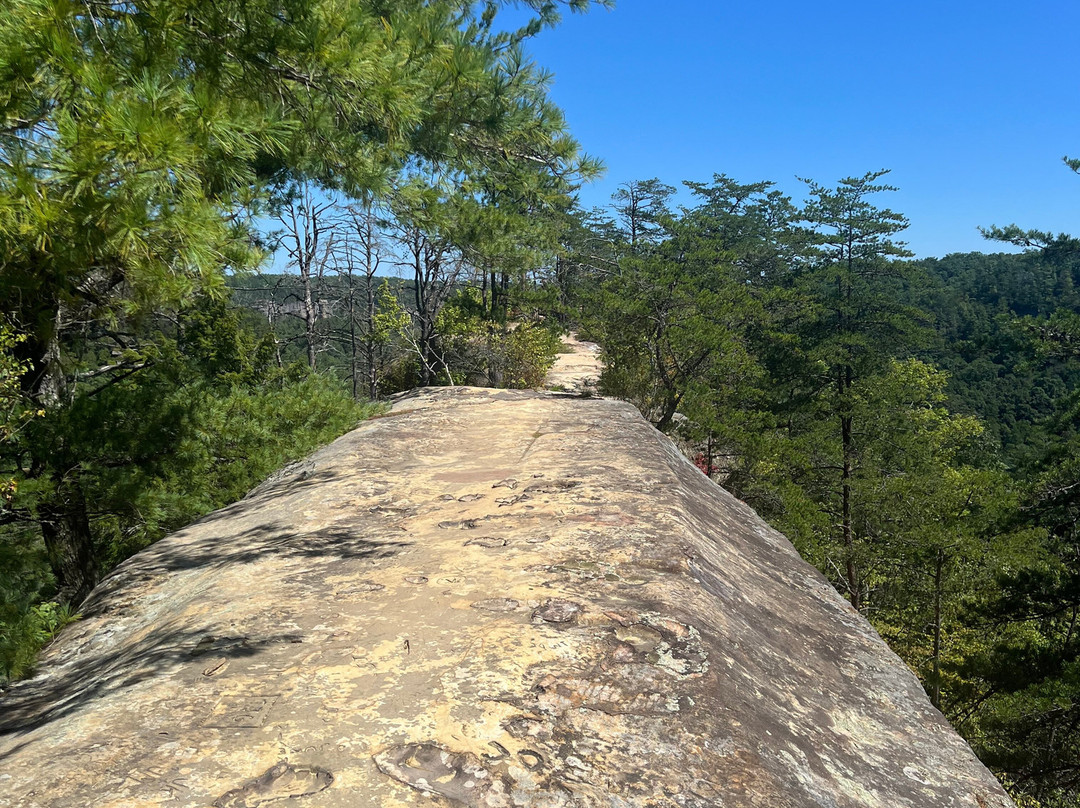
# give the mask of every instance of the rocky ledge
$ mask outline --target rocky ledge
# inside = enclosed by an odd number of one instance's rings
[[[917,681],[858,614],[759,517],[705,478],[626,403],[546,394],[457,388],[421,390],[230,506],[167,538],[125,563],[101,585],[49,652],[40,674],[0,699],[0,806],[303,808],[440,805],[474,808],[832,806],[1004,808],[1012,803],[926,698]]]

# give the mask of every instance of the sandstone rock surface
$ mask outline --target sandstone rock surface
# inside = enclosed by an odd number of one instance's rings
[[[598,381],[602,370],[600,358],[600,346],[595,343],[579,340],[576,334],[571,334],[563,340],[567,350],[557,356],[556,361],[547,376],[546,387],[551,390],[567,392],[572,394],[589,396],[597,394]]]
[[[913,676],[859,616],[753,512],[707,480],[626,403],[538,393],[459,388],[422,390],[255,490],[244,500],[191,525],[124,563],[90,598],[82,621],[69,627],[49,651],[41,674],[0,698],[0,806],[7,808],[140,808],[147,806],[310,808],[441,805],[474,808],[831,806],[1007,808],[1012,802],[927,700]]]

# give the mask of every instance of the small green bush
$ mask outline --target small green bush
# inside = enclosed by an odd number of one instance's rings
[[[503,338],[502,349],[504,354],[505,370],[504,380],[507,387],[523,389],[538,388],[543,386],[547,374],[555,362],[558,355],[562,348],[562,343],[558,335],[542,325],[530,323],[522,323]]]
[[[32,672],[37,656],[43,647],[49,643],[62,628],[80,617],[69,607],[50,601],[32,606],[10,622],[0,621],[0,681],[21,678]]]

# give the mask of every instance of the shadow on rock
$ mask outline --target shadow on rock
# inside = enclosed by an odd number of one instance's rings
[[[161,618],[139,620],[147,596],[166,592],[176,603],[171,614],[182,614],[184,601],[199,595],[170,580],[177,574],[208,571],[254,563],[267,558],[308,560],[304,575],[323,578],[344,561],[390,559],[411,545],[398,539],[402,531],[368,523],[375,517],[303,533],[274,524],[257,526],[230,536],[211,535],[194,538],[180,534],[168,537],[122,564],[96,588],[81,608],[83,620],[67,628],[60,656],[45,659],[41,675],[16,684],[0,697],[0,736],[36,728],[66,716],[94,701],[189,664],[203,653],[223,663],[257,654],[271,646],[304,641],[297,633],[272,633],[259,636],[214,637],[207,626],[178,628],[161,624]],[[104,627],[116,625],[120,634],[110,635]],[[384,540],[373,538],[372,533],[392,534]],[[115,621],[127,617],[133,620],[125,626]],[[268,581],[289,583],[288,576]],[[67,635],[84,631],[84,638]],[[16,749],[0,755],[1,760]]]

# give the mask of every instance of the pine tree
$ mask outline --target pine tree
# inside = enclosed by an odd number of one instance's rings
[[[647,245],[654,244],[664,236],[663,220],[670,215],[667,205],[668,200],[675,192],[675,188],[661,182],[656,178],[639,181],[632,181],[622,184],[612,197],[614,209],[620,221],[631,254],[638,254]]]
[[[821,364],[823,384],[827,378],[831,392],[824,395],[825,411],[836,428],[839,447],[835,488],[836,500],[827,506],[833,513],[843,556],[842,561],[847,594],[856,610],[863,605],[865,584],[857,547],[853,478],[859,458],[853,404],[854,384],[881,370],[916,330],[912,312],[894,302],[888,283],[903,276],[907,268],[896,260],[912,255],[894,237],[908,226],[907,218],[890,210],[876,208],[867,197],[896,188],[875,182],[888,172],[879,170],[856,178],[845,178],[832,190],[807,179],[811,199],[802,212],[815,234],[816,256],[800,279],[813,313],[803,325],[808,354]]]

